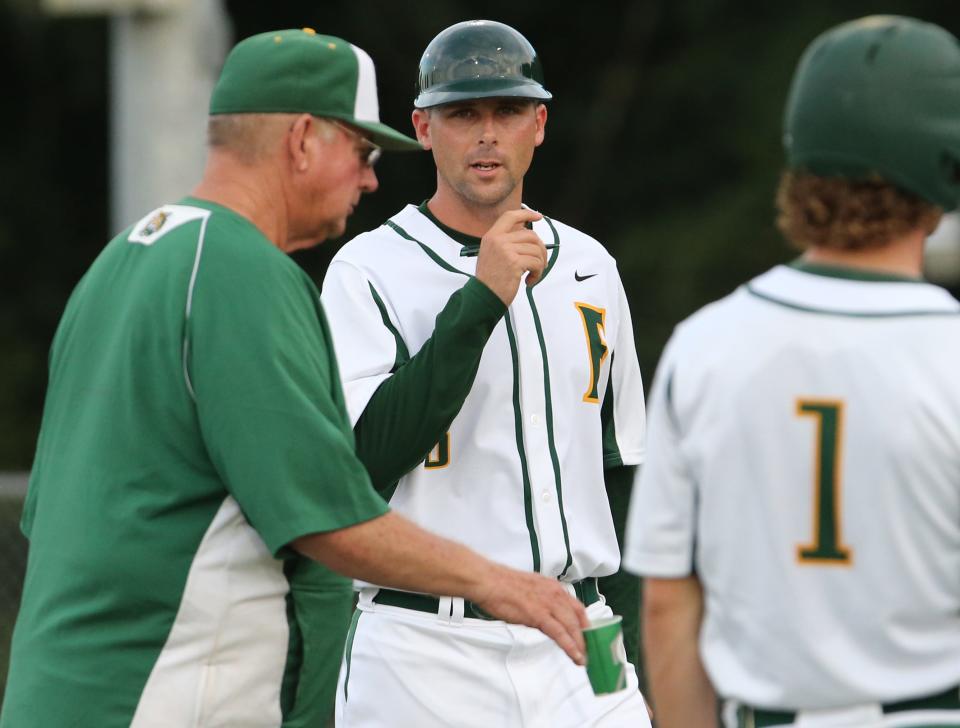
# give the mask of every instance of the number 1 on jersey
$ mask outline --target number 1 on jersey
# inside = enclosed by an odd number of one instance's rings
[[[801,564],[846,565],[851,564],[851,550],[842,544],[840,495],[841,487],[840,468],[843,425],[843,401],[827,400],[797,400],[796,415],[803,417],[808,416],[816,419],[817,427],[816,450],[814,478],[813,543],[797,546],[797,558]]]

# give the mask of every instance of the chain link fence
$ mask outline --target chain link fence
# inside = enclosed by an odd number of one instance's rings
[[[27,554],[27,541],[20,532],[19,523],[28,477],[27,473],[0,473],[0,704],[2,704],[4,689],[6,682],[9,657],[9,647],[14,623],[19,604]]]

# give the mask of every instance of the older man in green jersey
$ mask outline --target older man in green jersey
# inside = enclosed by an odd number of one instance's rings
[[[322,725],[327,716],[350,605],[349,583],[318,564],[359,578],[417,591],[460,594],[502,618],[540,627],[580,662],[585,611],[556,581],[495,565],[456,543],[431,536],[387,509],[358,460],[317,287],[285,253],[341,233],[360,196],[378,186],[372,166],[381,149],[417,149],[420,145],[379,122],[373,63],[364,51],[343,40],[304,29],[260,34],[240,43],[228,58],[211,100],[210,155],[203,179],[191,196],[151,211],[107,245],[71,296],[52,346],[49,391],[22,526],[31,542],[24,594],[13,641],[11,671],[0,725],[4,728],[196,726]]]

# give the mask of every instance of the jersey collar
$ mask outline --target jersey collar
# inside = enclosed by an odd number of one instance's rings
[[[417,244],[442,267],[469,275],[475,275],[476,265],[476,255],[479,250],[480,238],[459,232],[440,222],[429,210],[425,202],[418,206],[408,205],[386,223],[400,235]],[[536,285],[540,285],[548,276],[557,260],[560,252],[559,235],[556,227],[550,219],[544,216],[542,220],[528,226],[536,232],[542,239],[550,241],[553,245],[545,271]],[[437,230],[443,234],[438,239]]]
[[[921,283],[925,282],[923,278],[876,271],[858,268],[812,262],[799,258],[788,264],[790,268],[812,274],[817,275],[850,280],[865,281],[904,282]]]
[[[466,257],[475,257],[479,253],[481,238],[461,232],[450,227],[441,222],[432,212],[428,206],[428,200],[425,200],[416,208],[425,216],[452,239],[462,246],[460,255]],[[533,224],[528,222],[525,226],[529,229],[533,228]]]
[[[432,212],[428,206],[428,200],[424,200],[417,209],[446,234],[464,248],[461,252],[462,255],[476,255],[479,251],[481,239],[480,237],[469,235],[454,229],[441,222]]]
[[[750,281],[744,288],[748,293],[767,301],[806,312],[850,316],[893,316],[955,314],[960,313],[960,303],[945,290],[937,286],[911,278],[885,276],[881,274],[870,274],[865,278],[860,273],[828,266],[815,266],[815,270],[807,270],[808,263],[804,267],[780,265]]]

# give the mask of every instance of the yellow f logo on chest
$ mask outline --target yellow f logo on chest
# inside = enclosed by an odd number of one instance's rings
[[[587,346],[590,368],[590,376],[587,388],[583,396],[583,402],[599,403],[599,394],[598,389],[600,372],[608,351],[605,333],[605,309],[593,306],[587,303],[575,302],[575,306],[580,313],[587,341]]]

